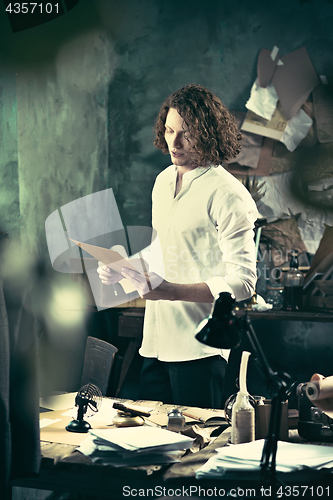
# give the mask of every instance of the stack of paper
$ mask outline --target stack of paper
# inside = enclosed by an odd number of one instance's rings
[[[264,442],[264,440],[258,440],[253,442],[242,444],[222,447],[216,450],[217,454],[210,458],[196,473],[196,478],[220,477],[230,472],[249,471],[258,471],[260,468],[260,463]],[[329,468],[333,467],[333,448],[329,446],[291,443],[280,441],[279,440],[276,459],[276,470],[279,472],[290,472],[309,467],[313,469]]]
[[[90,435],[82,443],[78,450],[87,456],[94,462],[98,462],[112,465],[116,467],[125,466],[136,466],[152,464],[164,464],[178,461],[184,450],[190,448],[193,442],[192,438],[156,427],[143,426],[141,427],[131,427],[111,429],[89,430]]]

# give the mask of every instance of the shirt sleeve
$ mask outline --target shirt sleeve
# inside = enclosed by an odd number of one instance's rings
[[[221,251],[221,260],[217,275],[205,281],[215,299],[220,292],[225,292],[233,293],[238,301],[244,300],[252,296],[255,290],[256,280],[256,263],[254,233],[254,224],[259,215],[255,204],[250,194],[246,191],[230,195],[227,197],[223,196],[216,202],[212,202],[211,215],[212,219],[215,223],[218,235],[218,244]]]

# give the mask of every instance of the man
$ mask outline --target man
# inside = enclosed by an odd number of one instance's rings
[[[217,96],[200,85],[191,84],[172,94],[163,104],[156,123],[155,146],[171,156],[172,164],[158,175],[152,192],[152,224],[157,233],[162,249],[165,273],[164,279],[152,272],[148,273],[149,283],[143,274],[124,268],[121,275],[104,266],[97,268],[103,284],[112,284],[125,277],[135,285],[141,297],[147,299],[145,316],[143,342],[139,352],[144,358],[140,382],[142,399],[161,400],[166,403],[215,408],[221,406],[224,375],[228,353],[199,343],[195,338],[194,330],[201,320],[210,314],[214,299],[220,292],[227,291],[234,294],[238,301],[251,297],[255,289],[256,269],[253,229],[257,214],[256,206],[246,188],[220,165],[224,161],[236,156],[240,150],[241,136],[233,118]]]

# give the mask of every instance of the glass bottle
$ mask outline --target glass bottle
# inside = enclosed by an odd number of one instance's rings
[[[284,301],[283,297],[284,287],[277,284],[270,284],[272,285],[266,287],[267,292],[266,297],[266,301],[268,304],[272,304],[274,310],[281,310],[284,304]]]
[[[239,392],[237,393],[236,400],[232,407],[231,428],[231,444],[238,444],[254,441],[255,437],[255,410],[250,401],[250,397],[247,388],[246,382],[247,366],[250,353],[246,351],[243,351],[241,360],[239,380],[240,384]]]
[[[170,431],[176,432],[180,432],[184,430],[185,424],[185,418],[181,410],[175,408],[168,413],[168,422],[167,429]]]
[[[287,311],[299,311],[302,306],[302,300],[303,284],[304,280],[303,275],[298,269],[299,264],[298,261],[298,250],[291,250],[290,268],[287,272],[284,277],[284,309]]]

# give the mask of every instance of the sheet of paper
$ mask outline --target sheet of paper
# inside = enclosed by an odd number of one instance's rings
[[[52,423],[40,429],[40,437],[41,441],[45,441],[57,443],[62,444],[67,444],[77,446],[86,438],[87,434],[83,433],[75,433],[67,431],[66,427],[72,419],[71,417],[66,417],[62,416],[63,410],[59,410],[55,411],[47,412],[40,414],[40,420],[49,419],[54,421]],[[95,422],[94,425],[95,428],[106,429],[108,428],[108,422],[104,423],[100,422]]]
[[[81,444],[78,450],[85,455],[89,457],[92,462],[97,463],[101,463],[111,465],[115,467],[138,466],[148,465],[152,464],[156,465],[161,464],[166,464],[179,461],[179,457],[184,453],[178,450],[165,453],[160,452],[155,450],[147,453],[127,452],[120,452],[114,449],[110,446],[101,445],[96,443],[96,440],[93,435],[89,435]]]
[[[258,203],[258,209],[263,217],[279,217],[283,214],[288,214],[290,210],[293,214],[302,213],[297,220],[297,225],[300,231],[307,253],[315,254],[318,247],[318,243],[321,239],[325,228],[325,223],[333,226],[333,216],[331,211],[320,210],[316,208],[312,208],[305,204],[293,194],[291,187],[294,176],[294,172],[285,172],[280,174],[272,175],[268,177],[257,177],[259,182],[265,181],[265,195]]]
[[[269,51],[262,49],[259,54],[257,67],[258,79],[258,85],[263,85],[263,92],[271,85],[274,87],[279,101],[280,101],[284,114],[288,120],[295,116],[298,111],[305,102],[312,91],[319,83],[319,79],[307,52],[306,48],[303,47],[295,51],[282,57],[276,55],[274,61],[271,60]]]
[[[289,151],[294,151],[299,144],[307,135],[313,123],[309,115],[301,108],[294,117],[288,120],[282,108],[281,102],[276,99],[276,94],[274,94],[274,87],[270,86],[265,89],[261,89],[258,85],[254,85],[251,92],[251,97],[246,104],[248,111],[241,127],[242,131],[250,132],[281,141],[286,146]],[[267,108],[267,114],[264,113]]]
[[[186,408],[183,412],[185,416],[191,417],[203,422],[207,421],[210,418],[218,418],[225,419],[225,415],[224,410],[215,410],[207,409],[196,407],[188,407],[190,408]]]
[[[140,259],[124,259],[123,256],[116,251],[101,247],[85,243],[69,238],[71,241],[101,262],[120,274],[123,267],[127,267],[128,268],[144,274],[146,270],[142,260]],[[126,294],[127,294],[137,290],[132,283],[128,279],[124,279],[119,282],[123,288]]]
[[[257,68],[258,79],[258,83],[260,87],[265,88],[271,83],[273,76],[276,70],[278,64],[280,60],[279,50],[276,46],[272,51],[265,49],[261,49],[258,57]]]
[[[303,109],[300,109],[294,117],[289,120],[280,140],[286,146],[289,151],[294,151],[299,144],[307,135],[313,123],[312,119],[307,115]]]
[[[284,65],[276,67],[272,80],[284,113],[288,120],[295,116],[298,111],[305,102],[312,91],[319,83],[319,79],[307,52],[306,48],[303,47],[295,51],[280,58]]]
[[[100,439],[125,450],[132,451],[147,450],[156,449],[172,451],[178,449],[185,449],[191,447],[193,439],[180,434],[165,430],[158,427],[143,426],[132,428],[134,427],[98,430],[94,429],[90,431],[92,435]]]
[[[271,118],[267,120],[267,119],[260,116],[251,110],[247,112],[245,119],[241,127],[241,131],[245,131],[261,135],[277,140],[281,140],[282,137],[288,122],[279,103],[278,103],[275,109]]]
[[[279,98],[273,85],[271,84],[266,87],[267,88],[263,88],[258,84],[258,80],[257,78],[252,86],[249,100],[245,104],[246,108],[266,120],[271,120],[276,109]]]
[[[40,421],[40,429],[41,429],[48,426],[52,425],[62,420],[63,419],[56,419],[42,418]]]
[[[46,408],[50,410],[64,410],[72,407],[75,403],[75,398],[78,392],[69,393],[47,396],[41,396],[39,403],[41,407]]]
[[[123,267],[127,267],[128,268],[139,272],[143,272],[142,266],[133,265],[129,260],[125,259],[116,251],[101,247],[85,243],[69,238],[71,241],[101,262],[105,265],[109,266],[115,271],[120,273]]]
[[[196,473],[196,478],[213,477],[218,473],[221,474],[229,470],[235,471],[240,470],[256,470],[260,468],[260,463],[264,442],[264,440],[259,440],[249,443],[223,447],[216,450],[217,454],[210,458]],[[301,444],[278,441],[276,461],[276,470],[282,472],[288,472],[301,469],[305,467],[310,467],[319,469],[323,467],[332,467],[332,447],[328,446]]]

